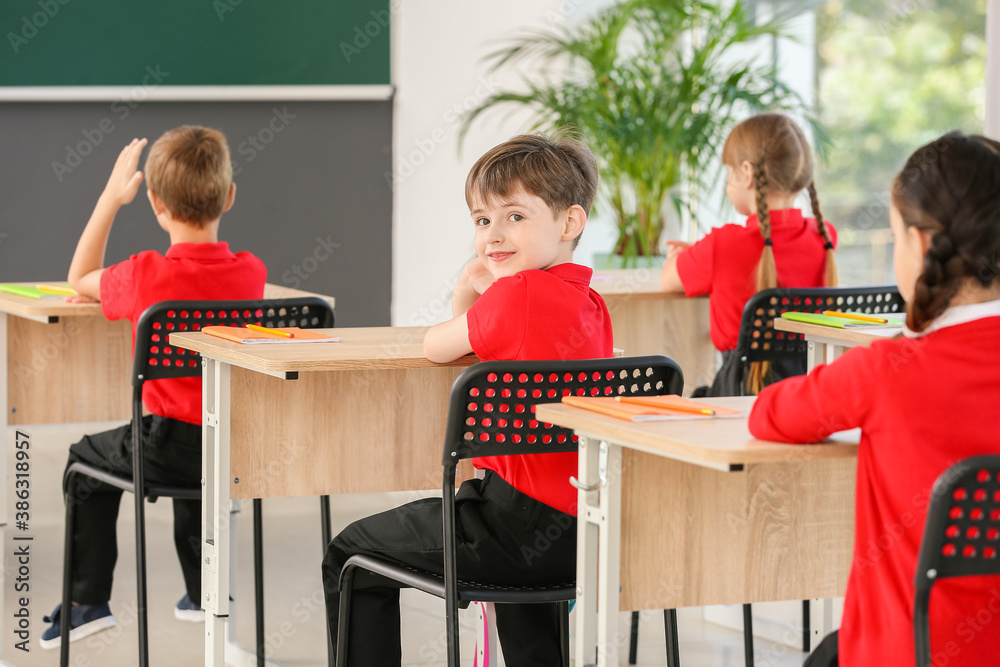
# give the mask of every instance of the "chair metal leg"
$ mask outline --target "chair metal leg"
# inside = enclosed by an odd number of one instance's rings
[[[263,563],[262,512],[262,499],[253,499],[253,531],[254,555],[255,605],[256,643],[256,661],[257,667],[265,667],[266,661],[265,653],[266,653],[264,625],[264,586]]]
[[[743,604],[744,635],[745,661],[746,667],[753,667],[754,663],[754,649],[751,604]]]
[[[145,501],[141,438],[142,426],[141,393],[133,408],[133,469],[136,533],[137,604],[137,615],[139,634],[139,667],[149,667],[148,647],[148,626],[146,576],[145,523],[144,519]]]
[[[559,628],[561,648],[562,667],[570,667],[569,636],[569,601],[563,601],[558,603],[559,623]]]
[[[343,572],[340,595],[336,650],[336,667],[346,667],[349,647],[349,629],[351,598],[353,590],[353,582],[355,569],[352,565]]]
[[[69,643],[70,619],[73,557],[73,547],[75,508],[75,491],[76,473],[71,472],[67,478],[65,521],[64,565],[61,614],[60,635],[61,640],[60,651],[60,667],[69,667]]]
[[[811,620],[810,615],[811,609],[809,600],[802,600],[802,614],[803,636],[802,644],[804,653],[809,653],[811,650]]]
[[[676,609],[664,610],[665,633],[667,656],[667,667],[679,667],[679,648],[677,622]]]
[[[634,610],[631,615],[628,665],[635,665],[637,662],[637,644],[638,640],[639,612]]]
[[[332,539],[330,517],[330,500],[329,496],[325,495],[320,497],[320,501],[322,552],[325,557],[326,550]],[[328,655],[328,667],[335,667],[335,654],[333,642],[333,636],[327,623],[326,628]]]

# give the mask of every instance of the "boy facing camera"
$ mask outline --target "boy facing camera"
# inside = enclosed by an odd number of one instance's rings
[[[442,364],[474,351],[482,360],[532,360],[606,358],[612,356],[612,331],[607,306],[589,286],[593,270],[572,263],[573,251],[584,228],[596,191],[599,171],[592,153],[582,144],[570,139],[555,140],[539,135],[518,136],[486,153],[471,170],[466,183],[466,197],[475,231],[476,258],[465,266],[453,296],[453,319],[429,329],[423,346],[428,359]],[[485,471],[485,477],[464,482],[456,495],[457,577],[506,585],[534,585],[575,579],[577,493],[567,480],[578,471],[576,452],[476,458],[473,465]],[[339,574],[346,560],[356,554],[378,555],[419,569],[443,573],[442,501],[431,497],[352,523],[329,544],[323,565],[328,620],[332,637],[337,637],[339,610]],[[398,586],[384,579],[371,586],[355,585],[351,609],[349,665],[401,665]],[[558,613],[556,604],[505,604],[496,606],[498,632],[507,664],[526,666],[561,664]],[[538,534],[558,535],[542,553],[532,546]]]
[[[108,320],[130,319],[134,334],[139,317],[150,305],[167,300],[262,299],[266,275],[264,264],[250,252],[231,253],[227,243],[218,241],[219,218],[233,205],[236,189],[226,139],[219,131],[201,127],[185,126],[168,131],[153,144],[146,162],[147,196],[158,223],[171,239],[165,255],[150,249],[104,269],[106,242],[118,209],[132,202],[145,175],[136,169],[147,139],[135,139],[123,149],[75,251],[67,279],[79,295],[72,301],[99,300]],[[116,524],[122,491],[85,476],[76,483],[73,497],[65,500],[76,504],[74,520],[70,641],[74,641],[115,625],[109,606],[116,556]],[[201,476],[201,377],[153,380],[144,384],[143,403],[149,414],[142,419],[145,481],[152,485],[198,486]],[[175,608],[175,618],[201,622],[205,615],[197,603],[200,596],[201,500],[173,499],[175,544],[182,569],[186,593]],[[133,477],[131,423],[110,431],[88,436],[71,446],[67,466],[80,460],[114,475]],[[60,626],[66,615],[59,604],[45,622],[51,623],[40,638],[41,647],[49,649],[60,646]]]

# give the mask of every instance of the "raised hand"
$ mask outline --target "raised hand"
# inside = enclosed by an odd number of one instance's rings
[[[119,207],[129,204],[134,198],[143,179],[143,174],[138,169],[139,159],[143,150],[147,143],[147,139],[133,139],[120,153],[110,176],[102,197]]]

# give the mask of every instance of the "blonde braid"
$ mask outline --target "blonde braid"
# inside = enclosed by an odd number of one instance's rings
[[[814,218],[816,219],[819,231],[824,241],[826,265],[826,287],[832,287],[837,286],[839,282],[839,278],[835,259],[833,242],[826,224],[821,212],[817,193],[814,181],[810,181],[807,187],[809,195]]]
[[[767,189],[768,181],[766,169],[766,150],[754,165],[754,182],[756,194],[757,214],[760,232],[764,240],[764,246],[758,266],[757,285],[757,291],[777,287],[776,267],[773,252],[771,234],[772,230],[767,202]],[[771,374],[771,362],[751,362],[747,378],[747,392],[752,395],[756,395],[766,384]]]

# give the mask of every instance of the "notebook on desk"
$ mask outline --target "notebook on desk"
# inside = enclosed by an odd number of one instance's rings
[[[326,343],[339,341],[339,337],[334,337],[321,333],[296,327],[286,327],[275,329],[275,331],[293,335],[291,337],[232,326],[208,326],[201,329],[204,333],[237,343],[246,344],[281,344],[304,343]]]
[[[843,317],[830,316],[819,313],[788,311],[780,315],[783,319],[824,326],[843,329],[901,329],[905,321],[905,315],[899,314],[886,314],[877,316],[888,321],[883,323],[854,320]]]
[[[68,287],[60,286],[55,286],[50,289],[41,289],[37,286],[21,284],[0,284],[0,291],[27,298],[43,300],[54,299],[59,300],[63,300],[68,296],[76,295],[75,291]]]

